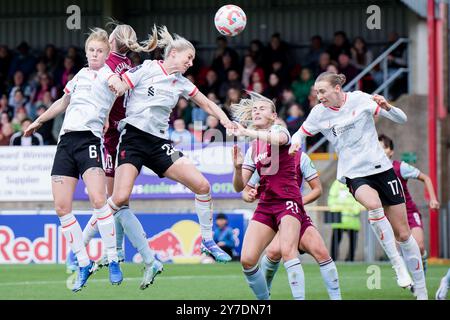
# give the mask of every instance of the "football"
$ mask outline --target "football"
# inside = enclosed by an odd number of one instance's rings
[[[245,12],[239,7],[235,5],[224,5],[216,12],[214,21],[216,29],[223,35],[232,37],[237,35],[241,33],[245,28],[247,20]]]

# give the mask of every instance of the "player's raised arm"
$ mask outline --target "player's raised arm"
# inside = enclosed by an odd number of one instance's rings
[[[24,131],[24,136],[26,137],[30,136],[34,133],[46,122],[54,118],[59,114],[66,110],[70,102],[70,97],[68,94],[64,94],[61,98],[57,100],[40,116]]]
[[[440,208],[440,204],[438,200],[437,199],[435,191],[430,177],[422,172],[420,172],[419,176],[416,178],[421,181],[425,184],[428,193],[430,197],[430,200],[429,205],[431,209],[438,209]]]
[[[407,116],[400,108],[390,105],[383,96],[379,95],[374,95],[372,99],[377,103],[380,111],[375,113],[380,115],[393,121],[400,124],[406,123],[407,119]]]
[[[243,190],[253,173],[251,169],[251,164],[247,163],[243,169],[244,159],[240,147],[234,144],[232,151],[233,169],[234,167],[233,176],[233,186],[237,192],[241,192]]]
[[[206,112],[211,115],[217,118],[224,127],[229,130],[235,130],[235,124],[231,121],[220,107],[215,103],[209,99],[201,92],[197,91],[198,92],[190,99]]]
[[[126,81],[116,74],[113,74],[108,80],[108,86],[111,91],[117,95],[115,96],[122,96],[125,92],[131,88],[127,81]]]

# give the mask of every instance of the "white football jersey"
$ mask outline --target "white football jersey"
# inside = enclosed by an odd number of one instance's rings
[[[165,70],[163,61],[149,60],[145,60],[143,64],[125,72],[122,76],[124,80],[128,83],[131,89],[127,93],[125,100],[126,116],[119,124],[119,130],[121,131],[127,123],[145,132],[161,138],[169,139],[169,117],[181,95],[187,99],[195,95],[198,91],[197,87],[179,72],[170,74]]]
[[[392,108],[389,112],[378,106],[376,102],[372,100],[372,96],[361,91],[345,92],[345,100],[343,105],[339,108],[332,108],[319,104],[315,106],[299,130],[302,135],[311,136],[321,132],[337,151],[338,159],[337,177],[340,182],[345,183],[345,178],[352,178],[363,177],[379,173],[392,168],[391,162],[385,154],[378,141],[378,137],[373,116],[379,114],[397,122],[402,122],[406,121],[406,116],[399,108]]]
[[[93,70],[89,68],[82,68],[66,85],[64,92],[70,96],[70,103],[66,110],[62,127],[60,132],[60,136],[70,131],[92,131],[94,135],[101,138],[105,121],[110,109],[116,98],[115,94],[111,92],[108,86],[108,78],[114,74],[108,66],[106,64],[98,70]]]

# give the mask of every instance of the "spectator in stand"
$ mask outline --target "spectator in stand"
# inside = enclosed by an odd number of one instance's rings
[[[227,81],[223,82],[221,85],[219,92],[219,97],[222,101],[226,99],[226,97],[227,93],[230,88],[235,88],[239,90],[243,90],[242,84],[240,80],[238,71],[234,69],[232,69],[228,71],[227,77]]]
[[[50,95],[53,101],[54,101],[58,98],[57,95],[57,91],[56,87],[53,86],[52,80],[49,75],[50,74],[43,74],[39,79],[39,83],[35,90],[35,91],[32,96],[31,103],[35,105],[43,101],[44,96],[47,92],[51,94]],[[30,117],[34,118],[35,115],[33,113],[29,112]]]
[[[25,107],[19,107],[16,111],[11,123],[13,127],[13,131],[16,132],[20,131],[21,129],[21,124],[24,119],[28,118],[28,115],[26,111]]]
[[[207,71],[205,79],[205,84],[200,88],[201,92],[205,92],[206,93],[210,92],[214,92],[214,94],[219,95],[220,85],[217,74],[213,69],[211,69]]]
[[[263,73],[262,69],[255,69],[253,73],[251,75],[249,86],[245,89],[249,91],[255,91],[254,86],[256,83],[260,83],[262,87],[262,91],[263,90],[266,88],[266,84],[264,76],[264,71]]]
[[[29,76],[29,82],[28,80],[32,92],[35,91],[39,84],[40,78],[42,75],[47,74],[46,69],[46,65],[43,59],[39,59],[35,67],[35,72]]]
[[[315,78],[320,74],[326,71],[328,66],[331,64],[330,54],[328,52],[324,52],[319,56],[318,68],[315,70],[314,77]]]
[[[9,105],[13,106],[14,104],[16,91],[20,90],[27,100],[31,95],[32,93],[31,87],[25,82],[24,72],[20,71],[21,70],[14,72],[13,85],[9,90],[9,98],[8,96]]]
[[[44,145],[55,145],[56,141],[53,136],[52,132],[54,123],[54,119],[51,119],[43,124],[37,131],[42,136],[44,143]],[[46,92],[44,95],[43,100],[37,105],[36,110],[36,116],[38,117],[42,114],[50,107],[53,102],[49,92]]]
[[[346,34],[344,31],[338,31],[334,33],[333,45],[332,43],[327,50],[327,51],[330,55],[331,60],[338,62],[339,55],[343,53],[348,54],[346,55],[351,56],[351,52],[350,50],[351,46]]]
[[[325,47],[324,49],[323,44],[321,36],[317,35],[311,37],[311,43],[308,51],[306,55],[304,56],[303,61],[304,66],[305,66],[311,70],[317,70],[319,66],[318,61],[319,63],[320,56],[324,51],[325,53]]]
[[[6,123],[2,123],[0,127],[0,146],[6,146],[10,144],[10,139],[14,132],[12,126],[13,125],[9,122],[4,122]],[[2,114],[2,119],[3,117],[7,117],[9,116],[5,113]]]
[[[281,105],[283,87],[277,74],[272,72],[269,76],[269,81],[268,85],[264,91],[263,90],[263,95],[273,101],[277,109],[278,110]]]
[[[301,126],[305,120],[305,113],[302,107],[297,103],[293,103],[288,109],[287,111],[286,126],[290,134],[293,135]]]
[[[283,119],[285,119],[287,115],[286,114],[288,109],[291,104],[296,103],[296,99],[294,94],[291,88],[289,86],[288,88],[284,88],[282,92],[280,108],[277,111],[279,117]]]
[[[262,68],[258,66],[251,55],[246,55],[244,59],[244,64],[242,72],[242,84],[244,88],[248,88],[251,82],[251,77],[253,73],[255,71],[261,74],[264,79],[264,72]]]
[[[233,68],[233,64],[231,55],[227,53],[225,53],[221,58],[223,62],[212,69],[216,71],[216,72],[218,76],[220,84],[226,81],[229,70],[238,70],[238,68]]]
[[[351,63],[360,72],[368,66],[373,60],[373,55],[372,51],[368,49],[365,40],[361,37],[356,37],[354,40],[353,45],[351,49],[352,56]],[[362,78],[362,86],[361,90],[365,92],[372,92],[376,90],[376,85],[373,79],[373,76],[369,73]]]
[[[34,71],[36,62],[35,57],[30,54],[30,48],[27,42],[21,42],[17,48],[18,53],[13,56],[9,70],[9,77],[13,77],[17,71],[22,71],[25,79]]]
[[[0,113],[6,112],[7,114],[8,112],[9,117],[12,118],[14,114],[14,109],[10,106],[8,104],[8,99],[6,94],[2,94],[0,100]]]
[[[285,65],[280,61],[274,61],[271,66],[270,71],[268,74],[272,73],[276,73],[280,79],[280,83],[284,86],[289,86],[291,82],[289,71]]]
[[[75,66],[75,61],[72,57],[68,56],[67,55],[64,59],[63,68],[58,69],[56,73],[55,84],[59,86],[60,88],[64,88],[66,85],[68,81],[68,76],[71,74],[76,74],[77,72]]]
[[[214,58],[212,63],[211,68],[216,71],[220,79],[224,79],[226,76],[226,72],[230,69],[234,69],[239,70],[239,60],[237,52],[229,47],[228,46],[228,42],[226,36],[219,36],[216,40],[217,47],[214,54]],[[227,57],[224,59],[225,55]]]
[[[183,119],[186,127],[190,128],[192,124],[192,113],[193,107],[184,97],[180,97],[177,104],[173,110],[170,116],[170,120],[169,124],[173,126],[174,121],[177,119]]]
[[[19,109],[23,109],[25,113],[28,113],[28,109],[29,111],[31,109],[30,104],[27,98],[24,96],[22,91],[20,90],[16,90],[14,96],[11,106],[13,108],[14,112],[14,118],[19,110]]]
[[[356,37],[353,42],[353,46],[351,48],[351,64],[356,68],[361,71],[369,65],[373,60],[373,55],[372,51],[368,49],[365,40],[361,37]]]
[[[257,92],[255,93],[262,94],[264,90],[264,86],[262,82],[258,81],[253,83],[250,91]]]
[[[207,118],[206,123],[206,129],[203,135],[203,142],[205,143],[218,142],[222,142],[226,140],[226,130],[220,123],[218,119],[211,115],[210,114]]]
[[[253,59],[255,63],[259,66],[263,66],[264,62],[264,47],[263,43],[259,40],[256,39],[251,41],[250,46],[248,53]]]
[[[232,257],[234,256],[234,252],[235,246],[234,236],[232,228],[228,226],[228,218],[224,213],[219,213],[216,217],[215,224],[216,226],[214,230],[214,235],[213,237],[219,247],[227,253]]]
[[[8,46],[4,45],[0,45],[0,93],[6,92],[10,65],[11,63],[11,54],[10,54]]]
[[[306,68],[303,68],[300,74],[300,79],[293,82],[291,87],[293,91],[296,98],[296,101],[302,105],[305,105],[311,88],[314,84],[314,80],[311,73],[310,69]]]
[[[280,61],[284,66],[287,66],[288,62],[289,48],[286,42],[282,41],[280,33],[277,32],[272,35],[268,47],[267,45],[264,61],[266,65],[265,71],[268,75],[272,71],[271,69],[272,63],[276,61]]]
[[[21,125],[21,131],[18,132],[12,135],[10,139],[10,145],[13,146],[40,146],[44,145],[43,139],[41,135],[37,132],[33,133],[31,136],[27,137],[23,136],[24,132],[32,122],[29,118],[26,118],[22,120]]]
[[[391,54],[387,56],[388,61],[387,66],[388,64],[388,78],[392,76],[398,69],[407,67],[407,54],[406,45],[404,42],[391,52]],[[400,94],[406,92],[407,88],[407,78],[404,73],[391,85],[387,99],[394,100],[398,98]],[[388,43],[384,49],[383,47],[383,51],[387,50],[391,46],[398,41],[399,37],[398,33],[394,32],[391,32],[388,37]],[[380,70],[372,74],[375,82],[379,86],[383,83],[384,79],[384,72],[381,68]]]
[[[232,119],[232,113],[230,107],[233,104],[238,104],[242,96],[241,91],[242,90],[233,87],[229,89],[228,89],[225,101],[223,108],[222,108],[225,113],[229,119]]]
[[[326,71],[328,72],[332,72],[338,74],[339,72],[339,71],[336,65],[335,64],[331,64],[327,67]]]
[[[193,137],[189,130],[186,129],[186,125],[183,119],[176,119],[174,122],[174,129],[171,133],[169,138],[173,141],[173,145],[181,144],[186,145],[191,144],[193,141]]]
[[[61,60],[56,48],[53,44],[47,44],[46,49],[45,47],[43,59],[45,61],[46,65],[46,69],[48,73],[54,76],[59,66],[60,66]]]
[[[85,63],[81,57],[81,56],[77,47],[73,46],[70,46],[67,51],[66,57],[71,58],[74,64],[74,69],[72,73],[76,74],[85,64]]]
[[[350,56],[344,53],[341,53],[338,58],[338,63],[339,61],[338,68],[339,72],[345,75],[346,79],[347,79],[347,83],[351,82],[359,73],[358,69],[355,68],[350,62]]]

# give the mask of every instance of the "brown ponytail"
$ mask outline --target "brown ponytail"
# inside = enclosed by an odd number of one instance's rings
[[[337,85],[343,87],[346,81],[346,78],[344,74],[338,74],[331,72],[322,72],[317,78],[315,82],[325,81],[329,83],[330,85],[334,87]]]

